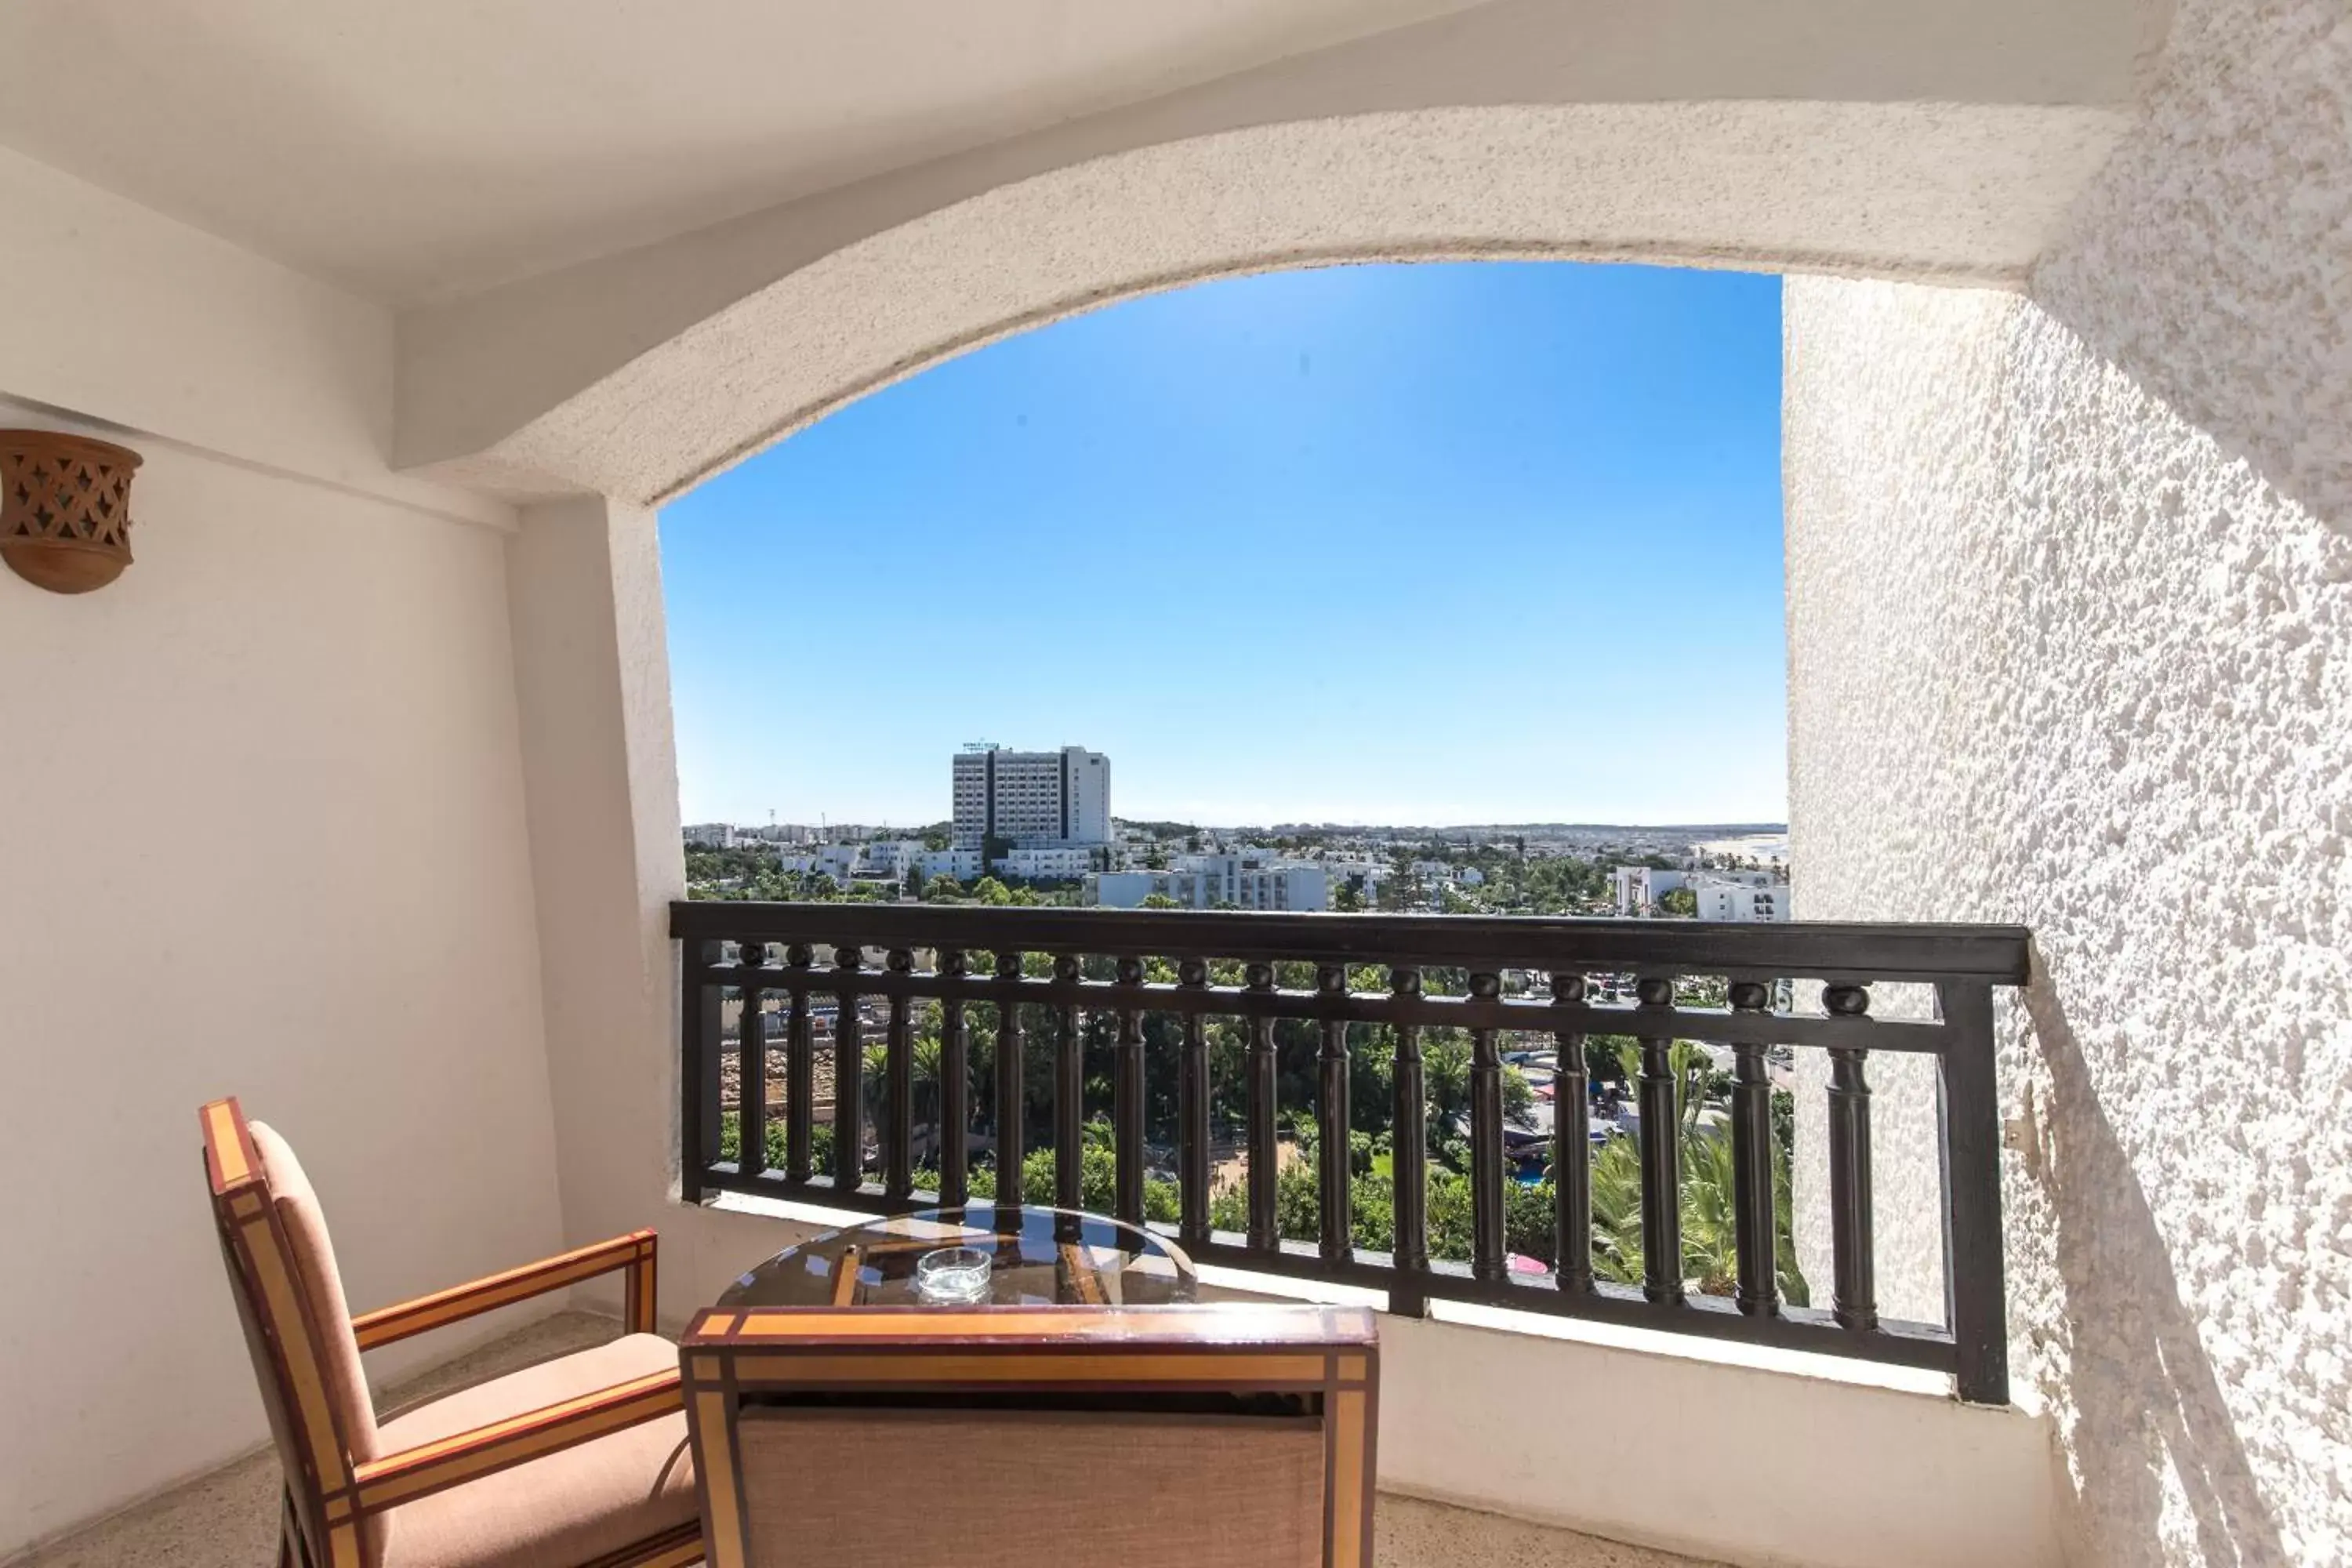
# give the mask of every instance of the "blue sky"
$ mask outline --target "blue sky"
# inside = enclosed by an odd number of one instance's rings
[[[661,531],[685,819],[926,823],[948,815],[949,755],[967,740],[1039,749],[1076,742],[1110,753],[1116,813],[1214,823],[1778,820],[1785,812],[1785,666],[1780,471],[1780,279],[1768,276],[1561,263],[1346,267],[1216,281],[1119,304],[984,347],[854,404],[665,508]]]

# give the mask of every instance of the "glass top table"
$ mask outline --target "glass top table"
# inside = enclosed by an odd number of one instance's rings
[[[717,1302],[722,1308],[824,1305],[1152,1305],[1192,1301],[1198,1287],[1192,1262],[1178,1247],[1150,1232],[1100,1215],[1046,1207],[977,1205],[960,1209],[924,1211],[825,1233],[776,1255],[740,1277]]]

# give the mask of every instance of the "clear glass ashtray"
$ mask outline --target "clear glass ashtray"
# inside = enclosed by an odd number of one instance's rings
[[[950,1247],[929,1251],[919,1258],[913,1271],[916,1294],[924,1301],[945,1304],[968,1304],[982,1301],[989,1297],[992,1260],[989,1253],[971,1247]]]

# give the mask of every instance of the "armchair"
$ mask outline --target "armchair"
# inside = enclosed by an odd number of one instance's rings
[[[354,1318],[349,1311],[318,1199],[289,1146],[264,1122],[248,1122],[234,1098],[202,1107],[205,1160],[224,1257],[286,1480],[279,1568],[682,1568],[703,1556],[674,1346],[653,1334],[656,1247],[655,1232],[637,1232]],[[379,1424],[361,1370],[360,1352],[614,1270],[626,1272],[626,1333],[617,1341],[476,1386]]]

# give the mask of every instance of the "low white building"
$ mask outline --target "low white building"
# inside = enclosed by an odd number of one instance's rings
[[[1242,909],[1263,910],[1320,910],[1328,908],[1328,878],[1321,867],[1292,863],[1245,869],[1239,874],[1234,902]]]
[[[1203,887],[1202,907],[1236,902],[1239,879],[1245,865],[1250,863],[1244,853],[1182,853],[1171,858],[1171,869],[1192,874],[1202,879]]]
[[[936,877],[944,875],[959,881],[969,881],[980,877],[982,869],[982,852],[976,849],[948,848],[920,851],[915,858],[919,877],[926,882]]]
[[[1320,862],[1331,888],[1354,886],[1360,896],[1368,900],[1376,898],[1382,884],[1392,877],[1393,869],[1391,863],[1360,857],[1326,858]]]
[[[905,839],[847,843],[827,843],[781,850],[778,858],[782,870],[805,875],[824,875],[845,886],[854,879],[904,880],[911,874],[923,882],[941,874],[966,882],[981,875],[982,857],[977,849],[928,849],[920,840]]]
[[[1087,878],[1087,902],[1106,908],[1134,909],[1142,907],[1148,899],[1156,896],[1166,898],[1186,908],[1207,908],[1209,901],[1202,896],[1207,879],[1199,872],[1166,869],[1140,869],[1107,872]]]
[[[1702,873],[1693,878],[1690,884],[1696,900],[1696,918],[1706,921],[1784,921],[1792,918],[1789,886],[1775,883],[1767,876],[1759,882],[1746,875],[1736,877]]]
[[[1622,916],[1640,915],[1652,908],[1667,893],[1688,884],[1690,873],[1635,866],[1620,866],[1612,872],[1616,912]]]
[[[861,858],[864,874],[870,876],[904,878],[909,868],[918,866],[925,849],[923,842],[914,839],[887,840],[877,839],[864,845]]]
[[[778,858],[782,870],[801,875],[824,875],[845,887],[863,865],[862,846],[852,844],[823,844],[797,851],[788,850],[780,852]]]
[[[1612,873],[1616,910],[1620,915],[1637,916],[1649,912],[1668,893],[1687,888],[1696,900],[1696,919],[1714,921],[1784,921],[1790,918],[1789,887],[1771,871],[1696,871],[1620,866]]]
[[[1190,868],[1106,872],[1087,878],[1087,901],[1107,908],[1139,908],[1150,896],[1165,897],[1181,907],[1194,909],[1230,908],[1257,910],[1318,910],[1328,908],[1329,879],[1322,867],[1286,863],[1236,868],[1229,879],[1218,870]]]
[[[1042,846],[1013,849],[992,863],[991,869],[1027,879],[1072,879],[1082,878],[1094,868],[1093,850],[1084,846]]]

